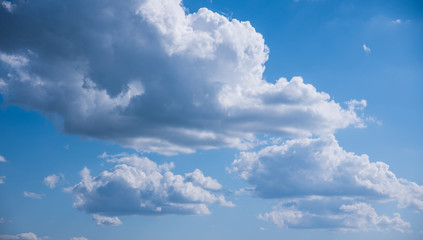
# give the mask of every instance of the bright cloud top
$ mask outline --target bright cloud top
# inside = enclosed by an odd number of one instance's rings
[[[198,169],[191,173],[184,174],[185,176],[174,174],[170,171],[174,164],[166,164],[158,165],[147,158],[136,155],[123,155],[108,160],[116,164],[113,169],[101,173],[96,177],[92,177],[89,170],[85,167],[81,172],[82,181],[76,185],[71,190],[74,201],[74,205],[77,209],[96,214],[98,214],[93,216],[99,225],[106,225],[102,219],[106,216],[133,215],[155,215],[178,214],[204,215],[211,214],[206,204],[219,204],[223,206],[234,206],[231,202],[226,201],[223,195],[217,193],[223,188],[217,181],[209,177],[204,176],[202,172]]]
[[[43,198],[43,194],[40,194],[32,192],[24,191],[23,193],[24,197],[30,198],[33,199],[41,199]]]
[[[166,154],[189,153],[199,149],[230,147],[246,149],[258,143],[256,136],[264,134],[283,136],[308,136],[332,133],[337,129],[352,126],[363,126],[363,121],[356,113],[354,108],[343,108],[325,93],[319,92],[310,84],[305,84],[299,76],[289,80],[282,78],[273,84],[263,80],[264,65],[268,57],[268,49],[261,34],[257,33],[250,23],[228,18],[204,8],[194,13],[188,14],[179,0],[77,1],[62,1],[47,2],[37,0],[18,3],[13,13],[2,14],[0,33],[0,69],[0,91],[5,101],[38,110],[63,127],[64,132],[114,141],[137,150]],[[66,29],[79,29],[72,32]]]
[[[369,53],[371,52],[371,49],[365,44],[362,45],[364,52]]]

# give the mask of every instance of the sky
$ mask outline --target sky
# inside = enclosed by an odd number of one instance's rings
[[[0,15],[0,239],[51,239],[56,240],[128,239],[398,239],[415,240],[423,238],[423,49],[423,3],[419,1],[251,0],[128,0],[122,1],[88,0],[1,0]]]

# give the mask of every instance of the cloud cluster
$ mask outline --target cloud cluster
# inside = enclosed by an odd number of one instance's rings
[[[257,144],[257,135],[300,136],[331,133],[337,129],[352,126],[363,126],[363,121],[356,113],[355,108],[343,108],[325,93],[319,92],[310,84],[305,84],[299,76],[289,81],[283,78],[272,84],[263,79],[264,64],[267,60],[269,51],[261,34],[257,33],[250,23],[228,18],[204,8],[189,14],[179,0],[71,1],[18,1],[12,12],[1,12],[0,17],[0,92],[4,96],[4,101],[37,110],[54,120],[67,133],[114,141],[140,151],[157,152],[164,154],[189,153],[199,149],[230,147],[246,149]]]
[[[27,232],[29,233],[23,233],[15,235],[0,235],[0,239],[13,240],[40,240],[43,238],[38,238],[37,235],[31,232]]]
[[[83,237],[74,237],[69,240],[89,240],[87,238]]]
[[[145,157],[141,157],[137,155],[120,155],[108,160],[116,164],[110,171],[105,171],[94,177],[90,176],[90,171],[85,167],[81,172],[82,181],[70,189],[73,196],[74,207],[80,210],[96,214],[93,216],[99,225],[113,225],[118,222],[118,219],[104,217],[108,216],[131,215],[151,215],[182,214],[203,215],[211,213],[206,204],[219,204],[223,206],[233,206],[233,204],[225,200],[224,196],[218,193],[222,186],[215,180],[209,177],[204,176],[202,172],[198,169],[191,173],[188,173],[184,176],[175,174],[170,171],[174,164],[165,164],[159,165]]]
[[[350,198],[337,198],[317,197],[316,196],[307,198],[290,200],[281,202],[279,205],[275,206],[273,210],[264,214],[260,214],[258,218],[271,222],[280,227],[299,228],[305,229],[308,228],[321,228],[342,231],[390,231],[392,230],[402,232],[407,231],[411,227],[409,223],[402,220],[399,214],[395,213],[393,217],[383,216],[379,216],[374,209],[367,203],[355,201]]]
[[[308,198],[314,196],[320,196],[326,198],[313,198],[313,204],[328,198],[336,198],[340,201],[338,205],[331,203],[337,212],[341,211],[343,222],[351,222],[352,215],[360,219],[363,212],[373,217],[367,220],[378,230],[385,229],[379,224],[393,223],[392,228],[399,230],[406,226],[395,214],[393,219],[377,216],[371,206],[364,202],[342,202],[339,197],[358,199],[362,201],[377,200],[396,201],[399,207],[409,207],[419,211],[423,211],[423,187],[407,180],[398,178],[390,171],[387,164],[380,162],[370,162],[367,155],[359,155],[343,150],[338,144],[333,135],[329,135],[311,139],[299,139],[287,141],[280,145],[269,146],[257,152],[242,152],[238,158],[232,164],[230,171],[234,172],[253,186],[252,192],[263,198],[288,199],[297,198]],[[305,213],[295,208],[284,206],[280,209],[262,216],[261,218],[274,222],[278,225],[295,226],[301,226],[303,221],[310,225],[311,221],[309,217],[314,216],[315,221],[322,220],[339,219],[340,215],[329,215],[325,217],[311,210]],[[350,226],[350,227],[363,230],[363,226]],[[340,229],[349,227],[345,225],[335,227]]]

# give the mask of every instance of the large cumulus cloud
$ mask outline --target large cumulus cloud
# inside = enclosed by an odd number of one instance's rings
[[[207,204],[219,204],[223,206],[234,206],[231,202],[225,200],[224,196],[219,191],[223,188],[216,180],[206,176],[198,169],[193,172],[182,175],[175,174],[170,171],[174,164],[165,164],[159,165],[145,157],[141,157],[137,155],[122,155],[118,156],[108,156],[110,162],[116,164],[110,171],[104,171],[95,177],[91,176],[89,169],[85,168],[81,171],[81,182],[68,189],[72,194],[74,207],[83,211],[94,214],[93,216],[99,225],[116,225],[120,224],[119,219],[106,216],[135,215],[161,215],[174,214],[205,215],[210,214]]]
[[[377,202],[396,201],[399,208],[408,207],[419,211],[423,211],[423,187],[413,182],[400,178],[390,171],[388,165],[382,162],[370,162],[367,155],[358,155],[344,150],[338,143],[333,135],[328,135],[317,138],[309,138],[290,140],[278,145],[268,146],[257,152],[243,152],[233,162],[230,169],[253,186],[252,192],[263,198],[281,199],[282,203],[273,211],[260,216],[260,218],[273,222],[280,226],[310,228],[331,228],[343,230],[393,230],[403,231],[409,226],[397,214],[392,218],[377,215],[370,203]]]
[[[344,108],[332,100],[328,94],[318,91],[299,77],[289,80],[282,78],[273,84],[263,80],[264,65],[268,57],[268,49],[261,34],[257,33],[250,23],[228,18],[204,8],[189,14],[179,0],[169,0],[81,1],[34,0],[13,2],[13,8],[0,7],[0,91],[6,102],[37,110],[52,119],[67,133],[114,141],[140,151],[157,152],[164,154],[189,153],[201,148],[235,147],[245,149],[257,144],[257,135],[299,136],[333,133],[336,129],[364,125],[354,107]]]

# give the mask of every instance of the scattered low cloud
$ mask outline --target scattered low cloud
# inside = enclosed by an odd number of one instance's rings
[[[60,181],[64,179],[64,175],[62,174],[58,174],[60,175],[52,174],[54,175],[50,175],[44,178],[43,183],[51,189],[54,189]]]
[[[0,239],[13,240],[42,240],[42,238],[38,238],[37,235],[31,232],[27,232],[29,233],[23,233],[15,235],[0,235]]]
[[[82,181],[69,190],[73,196],[73,203],[75,208],[91,213],[107,216],[134,215],[156,215],[177,214],[206,215],[211,213],[207,207],[208,204],[218,204],[224,206],[234,206],[231,202],[225,200],[224,196],[220,193],[222,186],[214,179],[204,176],[202,172],[197,169],[191,173],[184,174],[185,176],[172,173],[173,163],[159,165],[145,157],[138,156],[137,154],[130,155],[124,154],[120,154],[107,160],[115,165],[111,170],[102,172],[96,177],[91,176],[89,169],[84,168],[81,172]]]
[[[399,24],[403,21],[401,19],[398,19],[391,21],[396,24]]]
[[[5,159],[6,158],[0,155],[0,162],[7,162],[7,160]]]
[[[44,195],[43,194],[39,194],[37,193],[24,191],[23,195],[26,197],[33,199],[42,199]]]
[[[365,53],[370,53],[371,51],[371,49],[365,44],[362,45],[362,46]]]
[[[393,217],[383,216],[379,216],[374,209],[367,203],[356,201],[351,198],[338,198],[316,197],[310,197],[303,199],[297,199],[284,201],[279,204],[270,212],[258,215],[259,219],[265,220],[271,222],[280,227],[307,229],[313,228],[318,230],[318,228],[342,231],[397,231],[402,232],[409,231],[410,224],[401,219],[400,213],[394,213]]]
[[[6,176],[0,176],[0,184],[5,184],[5,182]]]
[[[94,214],[93,217],[93,218],[98,226],[118,226],[122,224],[122,223],[118,217],[111,217],[103,216],[98,214]]]

